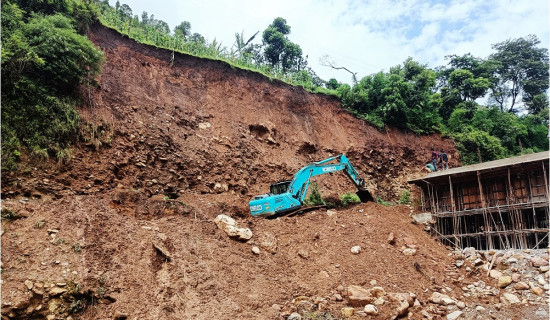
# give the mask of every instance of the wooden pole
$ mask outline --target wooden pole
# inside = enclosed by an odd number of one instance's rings
[[[477,176],[478,186],[481,199],[482,208],[482,212],[485,226],[486,237],[488,249],[493,249],[492,236],[490,232],[489,231],[489,226],[490,224],[488,220],[486,206],[485,199],[483,194],[483,190],[480,178],[480,172],[476,170]]]
[[[451,201],[451,205],[453,218],[453,232],[455,235],[455,246],[458,247],[462,248],[460,245],[460,241],[457,237],[457,236],[459,232],[458,227],[459,224],[457,215],[454,202],[454,195],[452,182],[450,174],[448,177],[449,183]]]
[[[536,229],[537,224],[536,213],[534,205],[533,193],[532,188],[531,177],[531,173],[528,173],[529,193],[529,198],[531,203],[533,218],[533,224],[532,228],[535,229]],[[534,232],[535,238],[536,243],[538,243],[538,237],[537,232]]]
[[[454,198],[454,192],[452,182],[450,174],[448,178],[449,180],[450,193],[451,201],[451,205],[452,211],[453,213],[457,210],[456,209]]]
[[[550,198],[549,192],[550,194],[550,192],[548,184],[547,176],[545,168],[545,164],[544,161],[541,161],[543,172],[544,179],[546,191],[546,194],[547,202]]]
[[[518,225],[518,221],[516,205],[516,198],[514,192],[514,188],[511,179],[510,167],[508,167],[507,174],[509,186],[510,208],[510,216],[512,225],[513,233],[513,237],[514,247],[518,248],[522,248],[522,244],[520,241],[519,236],[517,230]]]

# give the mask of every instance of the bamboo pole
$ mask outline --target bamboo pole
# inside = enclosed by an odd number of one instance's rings
[[[479,170],[477,171],[476,172],[477,176],[478,186],[482,204],[482,211],[484,222],[486,234],[487,243],[488,249],[493,249],[492,236],[490,235],[489,228],[489,223],[487,215],[486,205],[485,200],[483,195],[483,191],[481,183],[480,174]]]
[[[529,198],[531,203],[533,218],[533,226],[531,227],[535,228],[538,224],[537,225],[536,213],[534,205],[533,193],[532,188],[531,177],[531,173],[528,173],[529,193]],[[538,236],[536,232],[534,233],[535,239],[535,240],[538,244]]]
[[[545,168],[544,161],[541,161],[543,172],[544,179],[546,191],[546,197],[547,201],[550,200],[550,194],[549,196],[550,190],[548,184],[547,176]]]
[[[459,224],[457,215],[455,211],[454,196],[453,187],[452,182],[450,174],[448,177],[449,183],[451,201],[451,205],[453,216],[453,230],[454,234],[458,234],[458,224]],[[462,248],[460,245],[459,241],[455,236],[455,246],[458,247],[460,246]]]

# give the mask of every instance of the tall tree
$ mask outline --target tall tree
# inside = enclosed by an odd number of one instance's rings
[[[191,34],[191,23],[187,21],[184,21],[182,22],[174,28],[174,35],[179,36],[183,38],[188,38]]]
[[[282,67],[283,72],[292,71],[299,71],[305,68],[308,62],[302,57],[302,50],[300,46],[290,41],[287,36],[290,32],[290,28],[284,18],[278,17],[273,22],[263,33],[262,39],[265,46],[264,53],[267,62],[273,67]]]
[[[532,103],[536,96],[544,93],[549,87],[548,79],[549,75],[549,64],[548,49],[536,47],[540,42],[538,38],[532,34],[524,38],[510,39],[496,44],[491,47],[497,51],[488,58],[493,62],[493,71],[497,80],[493,83],[491,88],[492,92],[491,96],[498,104],[501,110],[511,112],[516,111],[516,105],[520,96],[524,103],[528,105]]]
[[[147,25],[149,22],[149,17],[147,12],[145,11],[143,11],[141,15],[141,21],[143,25]]]

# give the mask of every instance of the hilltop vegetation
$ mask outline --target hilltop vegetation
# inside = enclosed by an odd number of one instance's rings
[[[215,39],[210,41],[199,33],[191,31],[191,22],[183,21],[172,30],[167,23],[145,12],[137,16],[128,5],[117,2],[113,8],[107,0],[61,0],[50,2],[36,2],[9,0],[2,7],[2,169],[14,169],[21,154],[26,151],[34,158],[41,159],[52,157],[62,160],[70,157],[72,144],[78,140],[80,123],[75,107],[79,102],[77,91],[78,85],[94,85],[94,78],[101,70],[102,55],[85,36],[89,26],[95,19],[140,42],[201,57],[225,61],[236,67],[255,71],[310,91],[334,95],[341,100],[343,107],[382,130],[388,125],[419,134],[439,132],[450,137],[456,142],[464,164],[493,160],[518,154],[548,150],[548,49],[537,47],[541,42],[534,36],[509,40],[493,45],[494,53],[485,59],[465,55],[448,57],[448,65],[433,69],[411,58],[385,72],[369,75],[359,80],[353,71],[353,85],[343,84],[334,79],[322,80],[308,65],[307,59],[300,46],[289,39],[291,28],[283,18],[278,17],[261,32],[245,38],[244,31],[235,33],[235,42],[231,48],[225,47]]]
[[[93,8],[89,3],[69,0],[67,1],[36,2],[22,1],[3,1],[2,6],[2,154],[2,169],[14,169],[22,151],[27,150],[33,158],[45,160],[52,156],[62,160],[69,159],[71,152],[71,144],[77,141],[79,130],[79,116],[75,108],[79,100],[76,90],[79,84],[93,85],[95,76],[100,73],[103,55],[87,38],[84,34],[95,15]]]

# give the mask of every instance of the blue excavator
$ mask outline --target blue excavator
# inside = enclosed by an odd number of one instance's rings
[[[323,174],[341,171],[354,183],[358,190],[357,194],[362,202],[373,201],[373,198],[370,193],[366,188],[363,180],[344,154],[340,155],[307,165],[299,170],[294,176],[292,180],[282,181],[271,184],[269,193],[257,196],[249,202],[250,212],[252,216],[269,216],[293,212],[302,208],[304,204],[304,200],[312,177]]]

